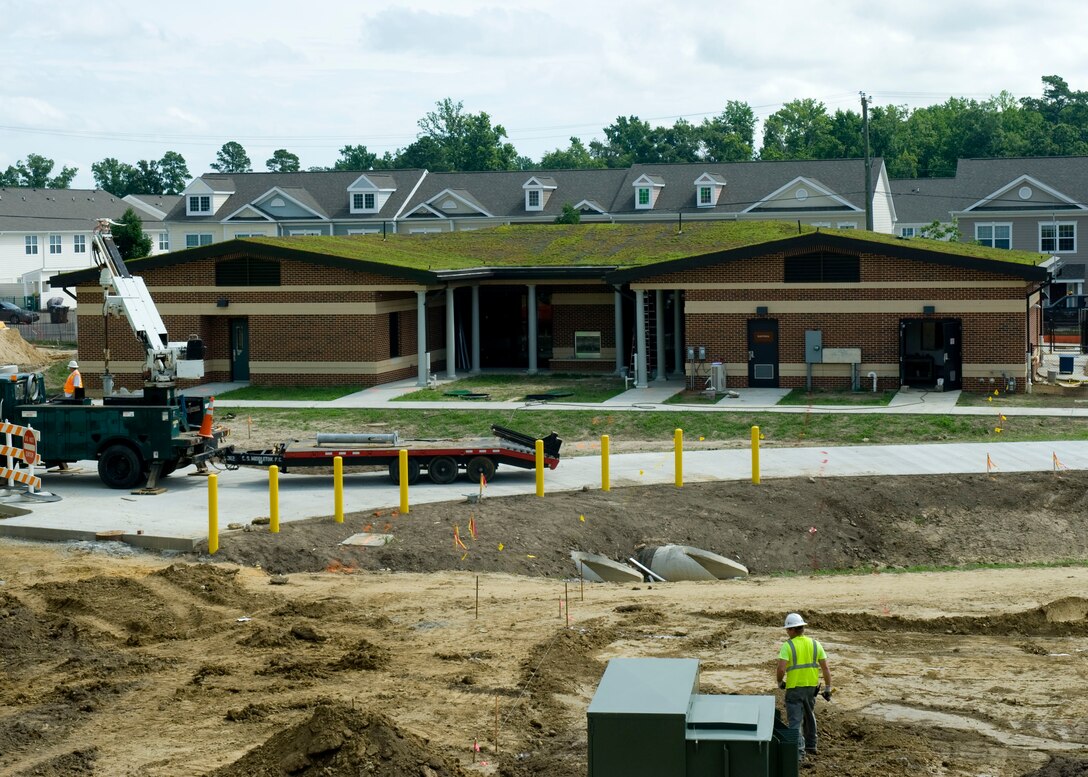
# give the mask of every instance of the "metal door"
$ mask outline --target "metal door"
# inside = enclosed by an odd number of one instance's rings
[[[242,318],[237,318],[230,321],[231,374],[231,381],[248,381],[250,377],[249,362],[249,352],[248,319]]]
[[[772,319],[749,319],[748,324],[748,386],[753,387],[779,388],[779,321]]]
[[[945,319],[940,322],[941,339],[944,352],[943,357],[943,372],[944,382],[943,386],[945,390],[957,390],[962,389],[962,344],[961,321],[957,319]]]

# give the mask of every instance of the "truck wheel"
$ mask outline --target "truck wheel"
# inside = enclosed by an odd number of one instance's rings
[[[106,448],[100,456],[98,464],[98,470],[100,478],[108,487],[118,489],[131,489],[139,483],[143,475],[140,457],[134,450],[125,445],[117,444]]]
[[[408,485],[416,484],[420,474],[420,465],[416,459],[409,457],[407,462],[408,476]],[[395,484],[399,485],[400,481],[399,474],[399,462],[395,460],[388,465],[388,472],[390,480]]]
[[[492,480],[496,471],[496,465],[492,459],[484,456],[478,456],[471,459],[466,466],[466,474],[469,480],[475,484],[480,483],[481,475],[488,481]]]
[[[428,473],[432,481],[437,484],[449,484],[456,480],[458,473],[458,465],[456,460],[451,457],[442,456],[433,458],[428,465]]]

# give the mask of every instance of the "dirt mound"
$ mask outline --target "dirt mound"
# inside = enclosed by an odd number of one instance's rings
[[[52,660],[75,654],[80,646],[79,632],[70,619],[61,616],[39,613],[14,596],[0,592],[0,662],[9,672],[43,660]]]
[[[360,711],[339,704],[325,704],[316,708],[308,719],[279,733],[235,762],[214,771],[208,777],[307,777],[366,774],[375,777],[462,777],[465,773],[418,737],[400,729],[387,718],[377,713]]]
[[[921,619],[890,615],[863,613],[805,611],[805,620],[814,629],[824,631],[854,632],[861,631],[951,634],[975,634],[1010,635],[1032,637],[1063,637],[1088,635],[1088,620],[1083,616],[1088,609],[1088,601],[1075,597],[1067,597],[1031,610],[992,616],[971,617],[963,616]],[[781,614],[775,613],[745,611],[726,611],[718,614],[703,612],[703,616],[728,618],[755,625],[774,627],[780,626]]]
[[[12,777],[79,777],[83,775],[91,777],[96,774],[95,763],[97,755],[97,749],[93,747],[80,749],[54,757],[44,762],[35,765],[29,769],[16,772]]]
[[[273,574],[338,570],[346,573],[371,571],[422,572],[453,570],[565,578],[578,575],[569,553],[578,549],[625,561],[645,545],[689,544],[740,562],[754,575],[849,569],[869,571],[924,566],[1038,562],[1088,557],[1088,523],[1078,519],[1088,508],[1088,471],[1055,475],[1047,473],[1008,474],[993,478],[981,475],[775,479],[760,486],[741,481],[691,484],[680,489],[647,486],[551,494],[544,500],[530,495],[487,499],[477,505],[458,502],[413,505],[410,515],[393,518],[387,530],[395,540],[381,547],[343,546],[340,541],[373,525],[371,512],[350,514],[341,525],[327,518],[281,524],[280,533],[243,532],[224,538],[214,559],[259,567]],[[466,550],[452,542],[455,526]],[[472,520],[476,537],[466,530]]]
[[[206,565],[194,565],[176,564],[152,574],[151,578],[160,578],[204,601],[217,605],[238,607],[244,609],[253,609],[262,603],[237,582],[238,570],[210,567]]]
[[[1038,770],[1025,775],[1022,777],[1088,777],[1088,760],[1074,760],[1062,757],[1051,758],[1049,763]]]
[[[17,329],[0,324],[0,365],[16,364],[22,370],[33,370],[40,369],[54,361],[68,358],[70,354],[54,352],[38,348],[25,341]]]

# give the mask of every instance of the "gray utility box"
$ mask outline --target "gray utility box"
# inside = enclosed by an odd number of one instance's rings
[[[775,718],[774,696],[698,695],[699,665],[698,659],[619,658],[610,660],[588,710],[588,777],[727,777],[731,775],[750,777],[771,777],[772,732]]]

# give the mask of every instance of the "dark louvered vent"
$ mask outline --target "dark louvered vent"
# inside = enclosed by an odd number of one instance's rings
[[[860,283],[860,259],[855,256],[835,255],[821,252],[807,255],[786,258],[784,264],[784,283]]]
[[[216,266],[216,286],[279,286],[281,281],[280,266],[279,262],[269,260],[247,257],[222,260]]]

